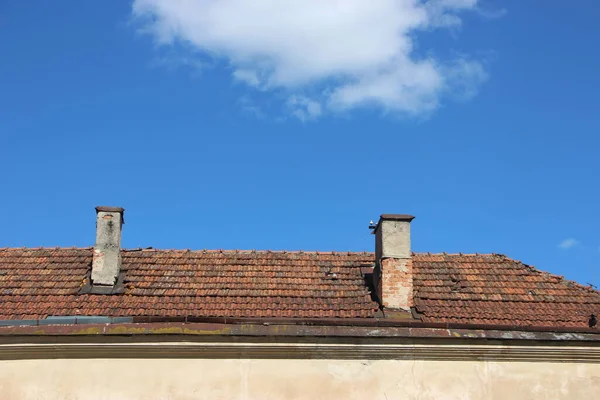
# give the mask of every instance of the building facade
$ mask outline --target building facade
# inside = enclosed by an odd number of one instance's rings
[[[539,270],[499,254],[444,254],[412,253],[410,245],[411,215],[384,214],[373,228],[376,252],[301,252],[120,249],[124,209],[113,207],[97,207],[96,243],[93,248],[0,249],[0,399],[469,399],[590,398],[600,390],[600,336],[596,320],[600,307],[600,292]]]

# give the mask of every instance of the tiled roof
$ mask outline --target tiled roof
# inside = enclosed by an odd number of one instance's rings
[[[0,249],[0,319],[40,319],[50,316],[70,316],[77,315],[191,317],[368,318],[376,316],[379,307],[371,298],[362,271],[374,265],[374,253],[331,252],[197,251],[141,250],[123,250],[123,270],[125,276],[123,293],[110,295],[82,294],[92,260],[92,249],[58,249]],[[415,308],[424,322],[440,322],[535,326],[587,327],[589,315],[600,315],[600,293],[592,289],[537,270],[501,255],[455,255],[418,253],[413,255],[414,289]]]
[[[122,250],[122,270],[125,274],[125,293],[113,295],[80,294],[92,262],[92,249],[58,249],[0,249],[0,319],[40,319],[49,316],[97,315],[108,316],[217,317],[277,317],[281,318],[372,317],[378,309],[378,304],[372,301],[360,267],[373,265],[373,256],[369,253],[330,253],[237,251],[192,251]]]
[[[536,326],[587,327],[590,314],[600,314],[600,293],[593,289],[538,270],[502,255],[474,255],[414,254],[413,259],[415,307],[422,315],[423,321],[461,323]]]

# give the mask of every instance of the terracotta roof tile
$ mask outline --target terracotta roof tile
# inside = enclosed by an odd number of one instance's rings
[[[233,251],[127,250],[122,251],[125,292],[119,295],[103,295],[79,294],[91,265],[93,249],[0,249],[0,319],[36,319],[51,316],[81,315],[136,316],[251,317],[373,317],[379,306],[372,301],[360,268],[372,264],[372,253],[336,253]]]
[[[370,318],[375,316],[379,306],[372,301],[362,273],[374,264],[374,253],[332,252],[297,252],[200,250],[124,250],[122,254],[125,292],[118,295],[79,294],[91,266],[92,249],[41,248],[37,249],[0,249],[0,319],[39,319],[51,316],[84,315],[128,316],[259,317],[319,318],[324,317],[355,318]],[[591,313],[600,315],[600,292],[544,272],[501,255],[487,254],[413,254],[415,308],[426,322],[441,322],[537,326],[585,327]]]
[[[538,270],[502,255],[414,254],[413,259],[415,307],[422,315],[423,321],[438,322],[499,324],[527,326],[587,327],[590,314],[600,314],[600,293],[593,289]]]

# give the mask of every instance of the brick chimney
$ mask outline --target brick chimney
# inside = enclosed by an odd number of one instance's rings
[[[94,248],[91,277],[92,285],[97,286],[114,286],[120,271],[121,265],[121,257],[120,250],[122,226],[124,223],[124,209],[120,207],[97,206],[96,209],[97,216],[96,223],[96,242]]]
[[[408,311],[413,304],[413,282],[410,237],[410,224],[414,217],[410,215],[398,214],[382,214],[373,232],[376,237],[376,266],[374,272],[374,283],[378,297],[382,305],[387,308],[404,310]]]

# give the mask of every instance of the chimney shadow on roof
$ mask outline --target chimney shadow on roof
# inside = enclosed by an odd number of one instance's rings
[[[370,294],[371,300],[377,303],[381,306],[381,302],[377,295],[377,291],[375,286],[374,271],[374,267],[361,267],[361,273],[363,277],[364,284],[368,289]]]

